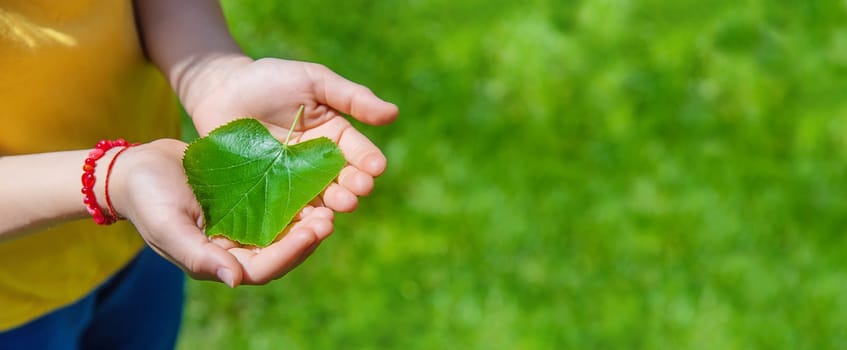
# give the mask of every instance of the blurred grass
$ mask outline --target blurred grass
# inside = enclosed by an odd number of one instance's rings
[[[847,238],[847,187],[847,3],[831,1],[505,1],[501,0],[335,1],[292,2],[227,0],[223,2],[235,36],[250,54],[320,62],[401,106],[401,119],[389,127],[361,127],[389,157],[389,169],[355,214],[338,216],[336,233],[302,267],[269,286],[229,288],[192,281],[180,349],[558,349],[562,348],[675,349],[842,349],[847,347]]]

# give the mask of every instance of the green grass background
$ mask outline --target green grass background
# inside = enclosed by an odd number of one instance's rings
[[[847,349],[847,185],[847,3],[842,1],[536,0],[295,1],[227,0],[223,3],[235,36],[250,54],[320,62],[399,105],[402,117],[390,127],[361,127],[388,155],[389,169],[355,214],[338,215],[336,233],[300,268],[270,285],[232,290],[218,284],[192,281],[179,349]]]

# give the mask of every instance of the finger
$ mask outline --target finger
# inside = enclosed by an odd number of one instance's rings
[[[334,226],[333,226],[332,222],[334,215],[333,211],[327,208],[318,208],[309,218],[301,222],[299,222],[292,227],[292,231],[296,230],[305,229],[312,230],[317,238],[317,240],[299,254],[296,260],[287,267],[288,270],[284,274],[289,272],[303,263],[315,251],[322,241],[328,237],[333,231]]]
[[[338,145],[348,162],[357,168],[372,176],[378,176],[384,172],[387,160],[378,147],[371,142],[368,138],[352,126],[349,121],[341,117],[336,117],[315,128],[303,132],[299,141],[304,141],[322,137],[328,137]]]
[[[263,284],[283,276],[296,266],[296,262],[304,252],[308,250],[318,239],[313,231],[306,229],[300,229],[291,231],[280,240],[262,249],[257,253],[241,248],[235,248],[229,251],[241,261],[244,268],[243,282],[253,284]]]
[[[338,177],[338,183],[357,196],[364,196],[369,194],[372,190],[374,186],[374,182],[373,177],[351,166],[343,168]]]
[[[325,207],[315,207],[312,212],[310,212],[307,218],[319,218],[329,220],[330,222],[334,220],[334,215],[333,211]]]
[[[303,262],[315,249],[320,242],[331,234],[333,229],[332,221],[335,214],[328,208],[321,207],[312,209],[302,220],[297,222],[288,229],[289,233],[284,233],[283,238],[269,247],[252,249],[239,247],[228,250],[231,254],[237,258],[244,268],[245,274],[244,282],[251,284],[262,284],[283,276]],[[292,254],[288,254],[278,248],[282,247],[292,249],[290,236],[299,234],[304,231],[313,233],[316,239],[310,244],[299,248],[293,247]]]
[[[295,220],[301,220],[305,219],[314,209],[314,206],[310,204],[306,205],[303,209],[302,208],[298,214],[295,218]]]
[[[303,229],[313,230],[320,241],[331,234],[334,229],[333,223],[334,217],[334,213],[331,209],[324,207],[318,207],[306,206],[299,214],[297,220],[279,236],[284,237],[288,231]],[[247,252],[258,253],[264,248],[252,246],[242,246],[237,243],[225,238],[221,236],[216,236],[211,239],[218,245],[225,245],[231,252],[237,252],[238,256],[236,256],[240,262],[248,261],[253,254],[247,254]],[[232,248],[240,248],[235,250]]]
[[[315,198],[310,202],[309,201],[309,205],[315,208],[324,207],[325,207],[325,205],[321,196],[318,196]]]
[[[341,212],[351,212],[355,210],[358,205],[358,198],[351,192],[342,186],[336,183],[332,183],[323,193],[322,198],[326,207]]]
[[[314,243],[307,249],[307,250],[303,252],[293,264],[295,268],[303,263],[307,258],[311,256],[320,244],[321,242],[319,241]]]
[[[171,222],[167,226],[154,229],[161,234],[152,235],[148,234],[148,243],[158,252],[179,266],[193,278],[201,280],[217,280],[223,282],[231,287],[238,285],[242,279],[241,268],[237,260],[223,248],[212,242],[196,227],[196,223],[185,218],[181,220],[177,219],[166,220],[162,222]]]
[[[387,124],[395,120],[399,112],[397,106],[378,98],[371,90],[364,86],[347,80],[323,65],[313,64],[307,66],[306,72],[313,79],[316,98],[320,103],[326,104],[339,111],[350,115],[360,121],[374,125],[382,125]]]
[[[316,208],[305,218],[301,221],[295,223],[291,228],[292,231],[302,229],[308,229],[315,233],[316,237],[320,240],[322,240],[329,236],[334,231],[333,219],[334,221],[334,213],[331,209],[324,207],[320,208]]]
[[[238,246],[228,249],[229,253],[234,256],[241,265],[244,270],[243,271],[244,275],[243,279],[243,283],[250,284],[250,279],[247,277],[246,268],[250,263],[252,258],[258,253],[257,250]]]
[[[327,238],[334,230],[332,223],[334,216],[333,211],[327,208],[316,208],[315,212],[313,212],[309,219],[317,222],[304,224],[313,229],[319,241],[314,242],[311,246],[300,255],[293,265],[298,266],[310,256],[311,256],[323,240]]]
[[[239,244],[223,236],[214,236],[209,238],[210,241],[214,244],[215,244],[224,249],[228,249],[233,248],[239,246]]]
[[[386,158],[376,145],[375,145],[365,136],[353,127],[351,126],[343,130],[338,140],[338,145],[348,162],[357,168],[374,177],[382,174],[386,167],[387,162]]]

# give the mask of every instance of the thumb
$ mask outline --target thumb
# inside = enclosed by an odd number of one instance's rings
[[[371,90],[364,86],[350,81],[342,77],[323,65],[316,64],[308,67],[311,72],[310,76],[314,77],[316,101],[327,105],[338,111],[350,115],[354,118],[365,123],[375,125],[384,125],[392,122],[398,117],[399,109],[395,104],[385,101],[376,96]]]
[[[192,278],[200,280],[215,280],[220,281],[231,287],[237,286],[242,281],[242,268],[237,259],[225,249],[209,241],[205,234],[198,229],[195,223],[189,222],[180,222],[167,225],[167,228],[147,242],[155,251],[181,268]]]

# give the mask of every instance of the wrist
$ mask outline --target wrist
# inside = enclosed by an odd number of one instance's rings
[[[116,156],[120,150],[115,150],[111,155],[109,162],[113,165],[110,170],[105,166],[103,171],[108,173],[98,178],[105,179],[99,189],[104,199],[100,206],[106,206],[107,204],[105,199],[108,198],[111,206],[112,215],[123,219],[128,218],[129,206],[126,200],[128,196],[127,177],[129,177],[132,169],[137,161],[137,151],[145,145],[139,145],[139,146],[126,149],[121,152],[119,160]],[[108,192],[106,190],[108,185]]]
[[[119,155],[131,147],[136,146],[122,139],[115,140],[101,140],[88,154],[82,167],[83,173],[81,177],[83,200],[86,210],[96,224],[109,225],[122,218],[115,211],[109,197],[109,181],[113,165]]]
[[[181,62],[174,67],[169,75],[169,79],[187,113],[193,117],[196,107],[209,91],[221,85],[235,69],[253,62],[253,59],[238,51],[218,52],[205,55],[192,57]]]
[[[181,169],[181,161],[184,150],[187,145],[182,141],[170,139],[161,139],[129,148],[114,162],[109,181],[109,196],[112,202],[114,210],[120,218],[125,218],[131,221],[138,215],[134,210],[141,205],[155,199],[146,197],[152,192],[150,179],[168,173],[168,169],[175,166]]]

